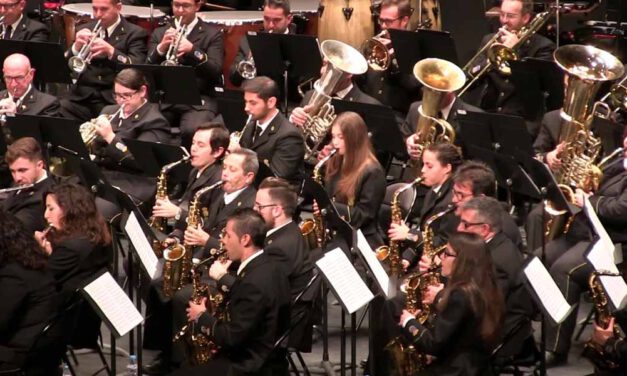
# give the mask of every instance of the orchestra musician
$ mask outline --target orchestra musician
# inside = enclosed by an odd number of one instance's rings
[[[17,190],[9,193],[8,197],[1,202],[2,209],[16,216],[30,233],[45,229],[45,223],[42,211],[42,203],[43,193],[55,183],[53,178],[49,176],[46,170],[41,148],[38,142],[33,137],[26,137],[17,140],[7,147],[5,158],[11,172],[15,187],[24,187],[24,189]]]
[[[180,104],[163,106],[163,113],[173,126],[179,125],[184,146],[189,146],[195,130],[199,124],[212,120],[218,112],[217,103],[214,97],[214,86],[222,86],[222,69],[224,54],[224,45],[222,31],[202,21],[197,15],[202,2],[198,0],[172,0],[172,7],[175,20],[174,25],[166,25],[155,30],[151,36],[147,64],[161,64],[167,59],[171,59],[172,64],[193,67],[196,74],[196,79],[195,83],[201,94],[202,105],[188,105]],[[172,56],[166,56],[172,49]],[[185,26],[184,34],[180,33]]]
[[[604,356],[609,360],[619,365],[619,369],[614,374],[624,373],[626,371],[627,363],[625,360],[627,359],[627,341],[623,338],[616,336],[614,329],[615,325],[617,325],[617,321],[615,317],[612,317],[609,321],[608,325],[604,328],[594,323],[594,331],[591,337],[592,342],[597,344],[603,348]],[[625,312],[624,308],[614,313],[614,316],[620,315],[624,318]],[[605,373],[597,373],[601,375]]]
[[[7,89],[0,91],[0,114],[18,114],[48,116],[57,116],[60,108],[59,100],[55,97],[37,90],[33,85],[35,73],[35,69],[31,67],[29,59],[24,55],[16,53],[8,56],[4,61],[3,66],[3,77]]]
[[[492,350],[499,341],[501,333],[501,320],[504,310],[503,297],[497,285],[488,248],[481,237],[474,234],[454,233],[449,237],[447,246],[442,255],[442,276],[447,278],[446,287],[435,297],[431,294],[423,300],[433,306],[436,314],[431,327],[420,324],[415,318],[418,313],[403,311],[399,323],[405,334],[409,336],[418,353],[426,354],[431,360],[421,375],[481,375],[489,371],[490,363],[489,357]]]
[[[88,52],[91,57],[91,61],[86,63],[85,70],[79,74],[77,81],[66,98],[61,99],[61,112],[63,117],[86,121],[97,116],[105,106],[116,103],[113,94],[113,83],[116,72],[128,64],[139,64],[146,60],[146,48],[147,34],[145,30],[131,23],[121,16],[122,2],[118,0],[92,0],[93,20],[77,27],[76,38],[70,49],[66,53],[67,58],[77,56],[83,47],[92,43]],[[99,20],[103,31],[97,35],[92,32]],[[84,60],[90,60],[88,55]]]
[[[267,228],[262,216],[251,209],[240,209],[228,217],[225,234],[222,240],[229,259],[226,263],[240,262],[235,283],[227,296],[228,302],[226,308],[228,320],[221,320],[206,312],[206,297],[200,305],[189,302],[188,319],[197,321],[202,330],[219,348],[217,357],[204,365],[190,368],[183,368],[172,375],[189,375],[226,374],[283,375],[287,374],[287,363],[285,349],[277,349],[273,351],[274,343],[289,328],[290,302],[289,283],[281,268],[264,250],[264,242]],[[223,270],[215,262],[209,270],[209,276],[215,280],[215,269]]]
[[[56,313],[59,306],[53,277],[47,269],[48,259],[33,237],[21,221],[12,214],[0,210],[0,298],[2,302],[0,309],[0,370],[5,371],[23,367],[27,369],[45,366],[46,354],[34,352],[39,357],[30,364],[24,364],[28,352],[44,327]],[[58,370],[58,363],[54,365]]]
[[[0,17],[4,17],[0,27],[1,32],[0,39],[39,42],[49,42],[49,29],[43,24],[30,18],[23,13],[26,6],[26,0],[0,0]]]
[[[245,110],[250,116],[250,122],[246,124],[240,139],[240,146],[255,151],[261,163],[266,164],[277,177],[283,178],[295,184],[299,184],[302,177],[305,149],[303,136],[300,130],[292,126],[284,115],[277,109],[277,103],[279,96],[279,88],[275,81],[267,77],[260,76],[254,78],[243,83],[242,88],[244,92]]]

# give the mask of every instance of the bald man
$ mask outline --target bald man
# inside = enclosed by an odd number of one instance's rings
[[[58,116],[60,104],[57,98],[48,94],[43,93],[34,88],[32,84],[35,73],[35,69],[31,67],[29,59],[25,56],[21,54],[12,54],[5,59],[3,65],[3,71],[4,81],[7,89],[0,92],[0,114],[19,114],[49,116]]]

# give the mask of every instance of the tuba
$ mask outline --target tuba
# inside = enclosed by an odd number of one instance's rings
[[[303,221],[300,225],[301,233],[306,240],[309,246],[309,249],[322,248],[326,245],[326,237],[327,237],[322,210],[321,208],[319,213],[314,213],[313,218]],[[322,185],[323,183],[321,169],[328,161],[332,156],[336,154],[337,149],[333,149],[329,154],[318,162],[314,168],[313,173],[313,180]]]
[[[180,44],[185,36],[187,29],[188,25],[181,25],[182,17],[179,17],[178,22],[175,20],[174,24],[176,27],[176,35],[173,42],[171,42],[165,56],[165,60],[160,64],[163,66],[179,66],[178,56],[177,55]]]
[[[604,82],[616,79],[624,73],[624,68],[621,62],[611,54],[592,46],[574,45],[562,46],[554,52],[554,57],[558,65],[566,72],[567,76],[565,99],[561,115],[563,122],[560,133],[558,144],[563,142],[565,146],[558,156],[562,162],[561,166],[555,173],[556,181],[569,202],[574,202],[574,188],[579,188],[587,192],[595,191],[598,187],[602,173],[596,162],[601,152],[601,141],[593,135],[590,129],[593,115],[600,113],[599,108],[607,109],[607,104],[600,102],[593,102],[600,87]],[[549,216],[545,235],[550,240],[559,234],[567,231],[573,219],[566,216],[566,208],[558,208],[552,203],[547,202],[545,206]]]
[[[95,39],[100,37],[104,29],[101,25],[101,20],[99,19],[95,25],[91,32],[91,36],[88,43],[85,43],[79,51],[77,55],[69,58],[68,63],[69,68],[74,72],[78,74],[81,74],[91,62],[93,55],[91,52],[91,47]]]
[[[309,109],[308,118],[303,127],[306,151],[305,159],[312,157],[318,150],[332,123],[336,117],[334,109],[331,103],[332,96],[341,82],[349,75],[357,75],[365,73],[368,69],[368,65],[364,57],[357,50],[345,43],[335,40],[324,40],[321,45],[322,56],[328,63],[323,74],[314,84],[314,91],[307,105]]]
[[[423,86],[423,96],[421,106],[418,108],[419,116],[414,137],[416,143],[422,151],[432,144],[439,143],[454,143],[456,135],[454,128],[446,121],[442,119],[438,119],[437,115],[444,96],[461,88],[465,82],[465,77],[463,71],[454,64],[442,59],[432,58],[428,58],[422,60],[415,64],[413,71],[415,77]]]

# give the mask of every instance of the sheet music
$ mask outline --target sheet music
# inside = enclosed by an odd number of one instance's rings
[[[609,271],[614,273],[618,273],[618,269],[616,266],[613,256],[615,246],[610,243],[609,245],[605,242],[600,239],[592,245],[591,249],[588,253],[587,258],[596,271]]]
[[[138,255],[142,265],[149,276],[154,280],[158,274],[158,260],[151,246],[136,217],[134,212],[131,211],[124,229]]]
[[[603,275],[599,277],[600,281],[603,286],[615,309],[618,310],[625,308],[627,304],[627,284],[621,275],[615,276]]]
[[[87,293],[113,326],[118,335],[123,336],[138,325],[142,323],[144,319],[125,293],[120,287],[108,271],[82,289]]]
[[[572,308],[569,304],[543,264],[538,257],[534,257],[524,270],[525,275],[541,302],[547,312],[555,323],[561,323],[568,315]]]
[[[377,258],[374,251],[371,248],[361,230],[357,230],[357,247],[367,264],[381,290],[385,295],[387,300],[396,296],[398,283],[392,283],[392,281],[384,269],[381,263]]]
[[[352,314],[372,300],[374,296],[359,275],[351,263],[348,258],[340,248],[336,248],[326,253],[324,257],[317,261],[316,264],[327,280],[332,287],[337,297],[342,303],[348,312]]]
[[[604,245],[604,248],[611,249],[611,256],[615,263],[614,246],[612,241],[609,235],[600,221],[588,197],[584,196],[584,211],[591,223],[594,231],[600,238]]]

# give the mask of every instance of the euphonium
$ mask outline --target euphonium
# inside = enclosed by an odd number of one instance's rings
[[[77,55],[69,58],[68,63],[69,68],[74,72],[79,74],[82,73],[91,62],[93,55],[91,52],[91,48],[93,43],[96,38],[99,38],[103,30],[101,24],[101,20],[99,19],[92,30],[91,34],[92,33],[88,43],[85,43],[79,51]]]
[[[428,58],[420,61],[415,64],[413,71],[414,76],[423,86],[423,96],[421,105],[418,109],[419,115],[414,137],[416,145],[419,145],[421,152],[429,146],[435,143],[454,143],[456,135],[454,128],[448,122],[443,119],[438,119],[437,116],[444,98],[448,93],[456,91],[464,85],[465,81],[465,77],[463,71],[454,64],[442,59],[432,58]]]
[[[597,108],[608,106],[604,103],[595,102],[596,93],[604,82],[616,79],[624,73],[624,68],[621,62],[609,53],[591,46],[575,45],[562,46],[554,52],[555,62],[566,72],[566,90],[564,103],[561,115],[563,122],[560,133],[558,144],[564,143],[564,147],[557,157],[562,161],[561,166],[555,173],[556,180],[568,201],[574,202],[574,188],[579,188],[587,192],[591,192],[597,189],[602,173],[596,162],[601,152],[601,142],[590,132],[593,115],[598,113]],[[557,235],[568,230],[568,226],[572,218],[566,218],[566,208],[557,208],[551,203],[547,202],[546,209],[550,217],[547,226],[546,236],[551,239]]]
[[[348,75],[357,75],[365,73],[368,68],[368,64],[360,52],[347,44],[334,40],[324,40],[321,45],[321,50],[324,58],[328,63],[323,74],[314,84],[314,91],[308,103],[308,118],[303,128],[306,150],[305,159],[312,157],[318,150],[332,123],[336,116],[331,102],[332,96],[341,82],[345,80]]]
[[[110,122],[116,117],[121,116],[124,106],[120,104],[120,107],[115,113],[110,115],[104,114],[99,115],[98,117],[89,121],[82,123],[79,128],[79,131],[82,139],[87,148],[90,148],[98,136],[97,129],[97,123],[100,121],[106,121]]]
[[[182,17],[179,17],[178,22],[175,20],[174,25],[175,23],[176,33],[174,40],[170,44],[165,56],[165,60],[160,64],[163,66],[178,66],[179,64],[177,53],[180,45],[187,31],[187,25],[181,25]]]
[[[388,30],[382,30],[379,34],[365,41],[361,46],[361,50],[370,68],[376,71],[385,71],[396,64],[395,55],[392,48]]]
[[[594,306],[596,317],[596,324],[601,327],[607,328],[612,317],[608,303],[608,299],[599,279],[601,275],[620,275],[615,273],[593,271],[589,277],[588,282]],[[620,367],[620,363],[615,361],[605,353],[603,346],[599,345],[591,340],[584,345],[583,356],[589,359],[599,370],[606,371],[615,371]],[[613,326],[614,337],[621,338],[620,332],[616,326]]]

